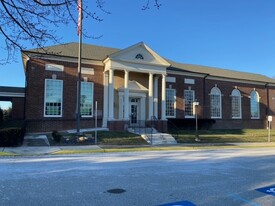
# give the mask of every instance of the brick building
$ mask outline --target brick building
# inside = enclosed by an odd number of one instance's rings
[[[154,123],[154,127],[165,132],[170,122],[178,127],[188,128],[192,127],[195,117],[195,110],[197,111],[200,127],[220,129],[227,128],[233,129],[252,128],[267,128],[267,116],[275,116],[275,80],[262,75],[240,72],[209,67],[177,63],[160,56],[145,44],[141,42],[122,50],[98,46],[83,44],[82,51],[81,112],[81,128],[93,128],[95,124],[95,101],[98,105],[97,116],[99,127],[108,128],[112,130],[123,130],[137,125],[142,126]],[[76,117],[78,68],[78,42],[38,49],[22,51],[22,55],[26,77],[25,116],[28,131],[35,132],[58,130],[64,130],[76,128]],[[198,102],[199,106],[194,106],[194,102]]]

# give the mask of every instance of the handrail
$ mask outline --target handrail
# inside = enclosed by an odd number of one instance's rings
[[[175,129],[171,130],[174,131],[176,134],[177,139],[179,135],[179,132],[178,131],[180,130],[172,121],[168,119],[167,123],[168,121],[168,125],[167,125],[169,128],[169,124]],[[168,130],[169,132],[169,129]]]

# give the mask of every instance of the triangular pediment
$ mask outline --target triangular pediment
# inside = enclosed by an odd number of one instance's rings
[[[129,81],[128,86],[129,91],[132,92],[147,92],[148,90],[148,89],[136,81]],[[123,86],[118,89],[120,91],[124,91],[124,86]]]
[[[120,61],[124,62],[141,64],[156,65],[165,67],[169,67],[170,63],[168,62],[163,58],[155,52],[152,49],[142,42],[139,43],[134,45],[127,48],[114,53],[110,55],[108,59],[112,61]]]

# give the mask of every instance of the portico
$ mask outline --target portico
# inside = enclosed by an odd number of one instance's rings
[[[166,104],[165,100],[166,88],[166,69],[169,65],[169,63],[144,44],[142,42],[133,46],[115,53],[111,55],[104,61],[105,65],[104,76],[104,102],[103,123],[103,127],[114,123],[115,124],[125,128],[125,123],[129,126],[154,119],[161,121],[166,121]]]

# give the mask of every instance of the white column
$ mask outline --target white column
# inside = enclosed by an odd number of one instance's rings
[[[104,73],[103,76],[104,90],[103,105],[103,116],[102,127],[107,127],[108,111],[108,73]]]
[[[109,72],[109,102],[108,100],[109,104],[109,113],[108,118],[109,120],[113,120],[114,118],[114,71],[110,69]]]
[[[119,120],[123,120],[123,112],[124,108],[123,107],[124,97],[124,93],[120,92],[119,93],[119,114],[118,118],[119,116]]]
[[[148,120],[152,120],[151,119],[153,115],[153,74],[151,73],[149,73],[149,86],[148,90],[149,88],[148,95],[148,105],[149,103],[148,108]]]
[[[140,105],[140,111],[141,109],[140,116],[140,120],[144,120],[142,121],[146,120],[146,113],[145,115],[146,107],[146,96],[142,96],[141,98]]]
[[[124,79],[124,120],[129,120],[129,90],[128,86],[129,82],[129,72],[125,70]]]
[[[166,76],[164,73],[162,76],[162,95],[161,100],[162,98],[162,103],[161,106],[162,104],[161,112],[162,110],[161,114],[161,118],[162,120],[166,120]]]
[[[154,98],[153,103],[154,101],[154,115],[157,119],[158,117],[158,81],[159,77],[155,76],[157,77],[154,77],[154,89],[153,94]]]

